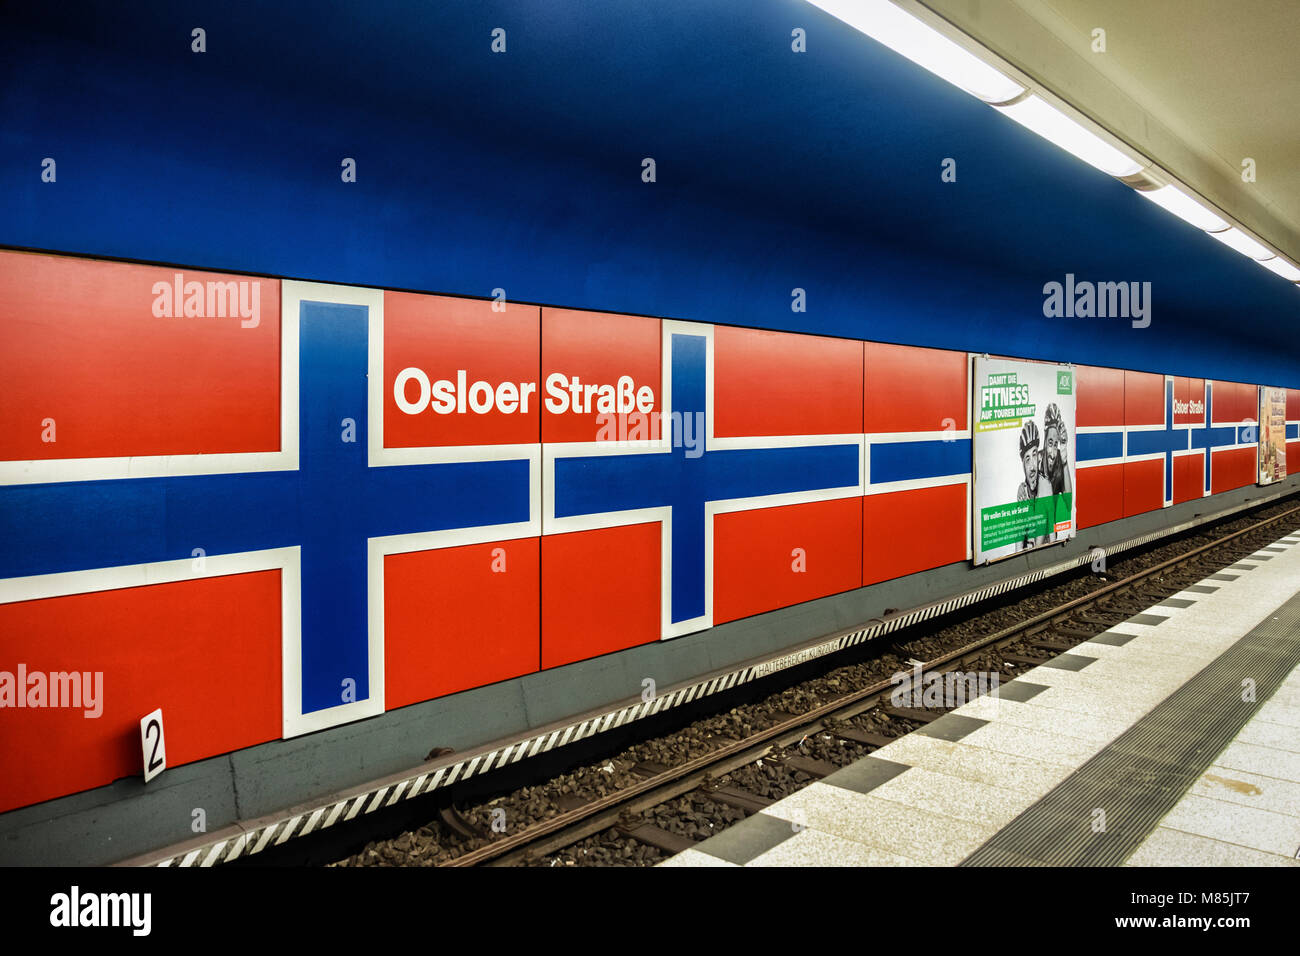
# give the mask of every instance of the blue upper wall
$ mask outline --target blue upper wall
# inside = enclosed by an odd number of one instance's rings
[[[802,0],[539,2],[195,3],[137,2],[6,7],[0,32],[0,244],[329,281],[485,296],[499,286],[513,299],[1294,386],[1300,385],[1300,291]],[[1136,330],[1124,319],[1044,319],[1042,286],[1070,272],[1083,280],[1152,282],[1152,326]],[[207,30],[207,53],[189,52],[193,27]],[[357,159],[358,182],[340,181],[342,158]],[[41,159],[57,160],[57,183],[41,183]],[[806,29],[808,53],[791,52],[792,28]],[[494,27],[507,30],[507,53],[489,51]],[[807,290],[807,313],[790,311],[793,287]],[[641,182],[641,159],[657,161],[658,182]],[[939,179],[945,157],[957,160],[957,183]]]

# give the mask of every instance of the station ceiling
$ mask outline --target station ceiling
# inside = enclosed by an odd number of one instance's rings
[[[921,0],[925,5],[1061,93],[1094,118],[1122,136],[1295,258],[1300,258],[1300,2],[1293,0],[990,0]],[[1246,157],[1255,160],[1254,182],[1241,179]],[[1104,50],[1096,41],[1095,30],[1104,30]]]

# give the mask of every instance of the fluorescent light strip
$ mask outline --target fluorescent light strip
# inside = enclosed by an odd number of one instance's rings
[[[1004,102],[1024,93],[1024,88],[955,42],[886,0],[808,0],[813,4],[945,80],[988,103]]]
[[[1158,205],[1199,229],[1210,232],[1220,231],[1229,228],[1229,223],[1174,185],[1168,185],[1152,191],[1138,191],[1138,194]]]
[[[1238,252],[1256,260],[1268,259],[1274,256],[1273,252],[1235,227],[1220,231],[1209,232],[1212,237]]]
[[[1098,169],[1116,177],[1129,176],[1142,170],[1141,165],[1039,97],[1032,95],[1021,101],[1007,106],[994,106],[998,111]]]
[[[1256,260],[1262,266],[1292,282],[1300,282],[1300,269],[1290,262],[1280,257],[1276,257],[1266,260]]]

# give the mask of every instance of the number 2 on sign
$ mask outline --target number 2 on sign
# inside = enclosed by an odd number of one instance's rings
[[[161,707],[142,719],[140,723],[144,771],[144,779],[146,783],[166,769],[166,762],[162,712]]]

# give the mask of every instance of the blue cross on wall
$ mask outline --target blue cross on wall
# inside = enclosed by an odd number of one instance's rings
[[[1127,456],[1133,456],[1163,453],[1165,467],[1164,500],[1166,505],[1172,504],[1173,495],[1173,478],[1172,465],[1175,451],[1189,450],[1189,429],[1185,426],[1174,426],[1174,382],[1170,379],[1165,380],[1165,419],[1164,428],[1160,430],[1133,430],[1128,432],[1127,443]]]
[[[1207,495],[1212,491],[1211,475],[1212,450],[1218,447],[1244,443],[1248,443],[1254,439],[1245,439],[1244,432],[1254,427],[1233,425],[1223,426],[1213,426],[1213,384],[1207,381],[1205,385],[1205,426],[1191,428],[1191,448],[1204,450],[1204,490]]]
[[[675,427],[671,448],[638,453],[556,458],[554,470],[554,514],[557,519],[647,508],[669,508],[671,517],[670,623],[698,622],[707,615],[706,520],[705,503],[743,498],[852,487],[859,485],[859,446],[855,444],[812,444],[789,447],[710,449],[698,431],[696,448],[686,447]],[[670,336],[671,411],[677,420],[707,421],[707,336],[673,332]],[[704,620],[696,630],[709,626]]]
[[[529,461],[513,460],[373,467],[367,465],[368,309],[363,306],[303,301],[300,311],[299,470],[288,471],[34,484],[0,488],[0,578],[187,559],[197,547],[209,555],[301,546],[301,625],[302,709],[305,714],[341,705],[343,680],[353,678],[358,702],[370,696],[367,543],[370,537],[528,521],[530,516]],[[343,442],[345,418],[355,421],[355,441]]]
[[[1078,435],[1077,454],[1080,462],[1103,459],[1155,454],[1163,454],[1165,466],[1165,505],[1171,504],[1173,499],[1172,465],[1175,452],[1197,450],[1204,451],[1204,493],[1211,493],[1212,451],[1217,448],[1250,442],[1245,433],[1254,426],[1245,425],[1212,426],[1174,425],[1174,382],[1167,378],[1165,386],[1165,423],[1160,429],[1131,429],[1127,431],[1127,453],[1124,453],[1124,431],[1086,433]],[[1205,382],[1205,421],[1213,422],[1213,384]]]

